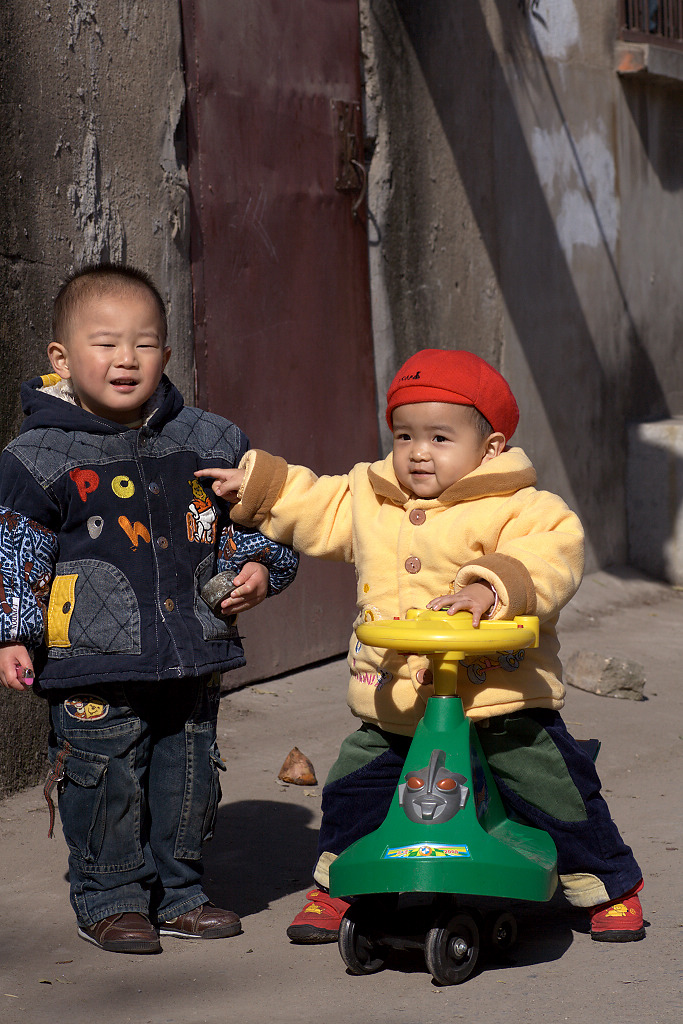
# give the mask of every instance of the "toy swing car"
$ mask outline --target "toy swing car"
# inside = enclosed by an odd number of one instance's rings
[[[398,787],[385,821],[377,830],[357,841],[334,861],[330,870],[330,895],[354,899],[341,923],[338,946],[346,967],[354,974],[371,974],[384,968],[392,949],[422,948],[428,969],[439,985],[462,983],[476,967],[481,946],[501,950],[511,948],[518,932],[514,915],[496,905],[498,899],[549,901],[557,886],[556,849],[546,832],[508,819],[473,726],[465,716],[456,689],[458,662],[470,654],[519,651],[538,646],[539,622],[534,616],[482,623],[474,630],[470,614],[411,610],[406,620],[385,620],[366,623],[357,628],[358,639],[369,646],[429,654],[434,670],[434,694],[416,731],[405,763],[404,780]],[[416,900],[414,894],[432,894]]]

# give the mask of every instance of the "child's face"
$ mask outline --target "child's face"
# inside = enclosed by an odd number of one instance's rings
[[[144,405],[157,388],[171,351],[164,346],[161,320],[154,296],[143,287],[132,287],[122,291],[84,298],[74,315],[64,343],[52,342],[47,349],[53,368],[61,377],[71,379],[73,388],[82,408],[103,418],[124,424],[135,421]]]
[[[420,498],[435,498],[456,482],[501,451],[506,442],[502,434],[493,434],[487,439],[483,439],[471,420],[469,407],[448,403],[428,402],[398,406],[393,413],[393,466],[398,480],[406,488]]]

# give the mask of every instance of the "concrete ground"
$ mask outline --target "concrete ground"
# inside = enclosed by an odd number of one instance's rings
[[[614,818],[643,866],[646,881],[643,902],[649,926],[646,941],[619,945],[591,942],[584,917],[557,897],[549,904],[523,907],[518,944],[509,954],[479,971],[459,987],[436,987],[419,957],[370,977],[347,975],[335,944],[316,947],[293,946],[284,931],[303,901],[315,848],[321,786],[300,788],[279,783],[276,776],[287,753],[295,744],[311,758],[321,781],[353,722],[345,706],[345,663],[340,660],[246,689],[223,700],[218,733],[227,765],[216,837],[206,848],[206,891],[216,903],[237,910],[243,918],[243,935],[212,941],[165,940],[161,956],[108,954],[79,939],[68,900],[65,845],[61,836],[47,840],[48,815],[39,786],[0,803],[0,1020],[5,1024],[91,1024],[178,1024],[273,1021],[277,1024],[439,1024],[459,1020],[488,1022],[543,1020],[544,1024],[597,1019],[603,1024],[670,1024],[681,1019],[682,864],[683,836],[683,688],[681,684],[683,597],[677,590],[624,574],[601,573],[588,578],[562,619],[563,654],[583,649],[636,659],[647,667],[646,701],[617,700],[570,689],[564,718],[578,738],[601,737],[599,769]]]

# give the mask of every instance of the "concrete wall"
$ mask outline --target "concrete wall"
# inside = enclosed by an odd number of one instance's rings
[[[13,0],[0,6],[0,38],[3,49],[0,88],[0,393],[0,443],[4,446],[20,425],[19,382],[46,370],[52,298],[64,277],[83,263],[122,259],[150,271],[168,302],[173,355],[168,371],[189,399],[194,392],[191,293],[188,253],[189,199],[184,165],[183,116],[184,91],[179,4],[174,0],[144,4],[131,0]],[[35,779],[44,766],[45,709],[42,701],[0,690],[0,795]]]
[[[588,569],[628,560],[625,496],[627,422],[682,412],[683,354],[677,340],[682,317],[683,148],[683,87],[677,81],[644,75],[625,78],[616,74],[617,0],[458,0],[414,4],[406,0],[361,0],[370,150],[371,261],[379,394],[383,393],[399,361],[419,347],[463,346],[494,362],[508,376],[523,413],[514,441],[530,452],[542,486],[561,493],[582,518],[588,533]]]

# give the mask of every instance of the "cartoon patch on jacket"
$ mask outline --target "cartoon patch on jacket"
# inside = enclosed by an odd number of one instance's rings
[[[203,487],[197,479],[189,480],[193,493],[193,500],[189,505],[189,510],[186,516],[188,540],[201,543],[214,544],[215,538],[217,513],[216,509],[209,499]]]
[[[499,668],[511,673],[518,669],[525,656],[525,651],[522,649],[517,651],[505,651],[497,652],[496,657],[480,656],[471,661],[463,661],[463,667],[466,671],[469,682],[476,685],[486,684],[488,673]]]

